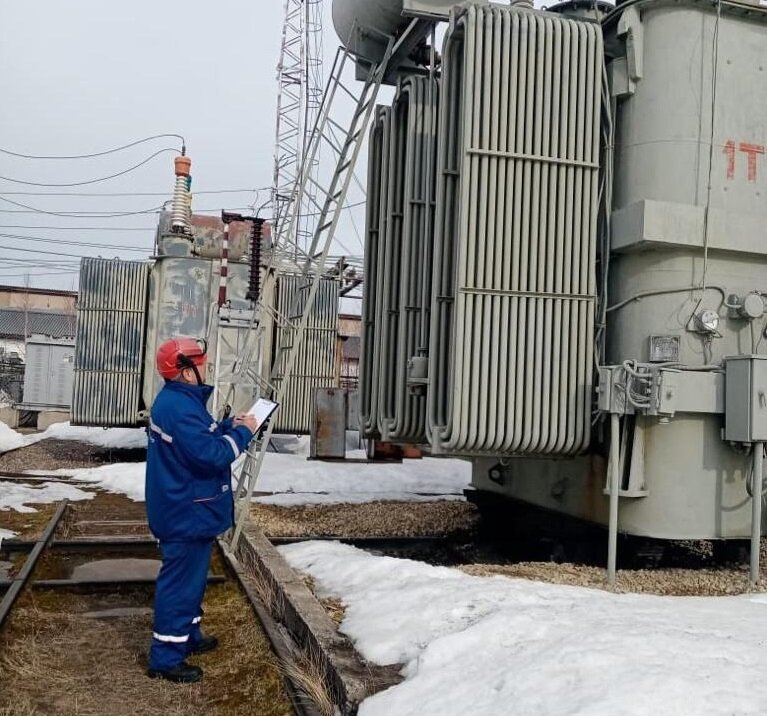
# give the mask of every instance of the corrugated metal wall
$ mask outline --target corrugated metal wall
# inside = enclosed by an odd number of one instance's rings
[[[87,258],[81,260],[77,323],[77,340],[75,354],[75,372],[72,411],[72,423],[77,425],[130,426],[137,424],[141,400],[142,364],[144,348],[149,266],[148,262],[138,262]]]
[[[279,432],[298,433],[310,433],[312,424],[312,412],[314,389],[318,387],[332,387],[337,385],[336,349],[339,285],[338,280],[322,279],[309,318],[301,349],[296,359],[281,406],[275,417],[275,430]],[[293,326],[300,321],[311,284],[299,276],[281,275],[278,280],[277,293],[277,309],[282,320],[278,323],[275,344],[277,348],[291,346],[295,333]],[[278,390],[282,383],[283,367],[287,359],[288,351],[283,349],[275,358],[277,362],[275,377],[272,383]]]
[[[435,251],[435,265],[428,394],[430,439],[435,452],[458,454],[574,454],[589,447],[595,288],[595,244],[598,202],[599,131],[603,44],[599,26],[515,8],[469,6],[451,27],[445,41]]]

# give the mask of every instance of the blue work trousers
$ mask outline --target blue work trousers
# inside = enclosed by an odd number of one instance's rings
[[[171,542],[160,542],[162,565],[156,583],[153,636],[149,656],[149,669],[168,670],[182,662],[199,641],[201,637],[200,623],[202,616],[201,606],[205,591],[213,543],[213,539],[197,541]]]

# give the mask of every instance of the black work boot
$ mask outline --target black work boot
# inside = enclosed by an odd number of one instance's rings
[[[199,681],[203,675],[202,669],[196,666],[190,665],[184,661],[169,669],[164,670],[148,668],[147,675],[151,678],[161,678],[176,683],[193,683]]]
[[[218,647],[218,639],[213,636],[202,636],[198,642],[191,646],[188,653],[191,654],[200,654],[212,651]]]

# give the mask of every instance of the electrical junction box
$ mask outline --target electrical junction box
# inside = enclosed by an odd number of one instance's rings
[[[743,355],[725,358],[725,441],[750,443],[757,442],[767,442],[767,356],[759,355]]]

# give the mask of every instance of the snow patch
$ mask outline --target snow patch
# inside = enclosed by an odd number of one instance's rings
[[[583,588],[544,584],[505,577],[471,577],[458,571],[406,560],[375,556],[340,543],[308,542],[279,548],[291,565],[312,575],[322,596],[339,597],[347,606],[342,628],[366,658],[380,664],[404,663],[404,682],[364,701],[359,716],[493,716],[510,713],[532,716],[631,716],[691,714],[698,716],[764,715],[767,702],[767,682],[762,678],[767,664],[767,602],[764,595],[712,598],[619,595]]]
[[[122,428],[108,428],[70,426],[69,422],[51,424],[44,432],[27,435],[22,435],[0,422],[0,454],[15,449],[32,445],[42,440],[51,439],[75,441],[85,443],[104,448],[123,449],[146,448],[147,444],[146,432],[142,429]]]
[[[4,423],[0,422],[0,454],[12,450],[25,446],[25,436],[23,436]]]
[[[93,499],[94,494],[65,483],[52,483],[46,482],[39,485],[30,485],[18,483],[0,482],[0,510],[12,509],[21,513],[31,513],[37,511],[29,504],[49,504],[65,499],[72,501],[77,501]]]
[[[0,548],[4,539],[9,539],[14,537],[17,533],[7,529],[0,528]]]
[[[99,488],[110,493],[126,495],[130,499],[136,502],[145,502],[145,481],[146,463],[118,463],[100,466],[95,468],[67,469],[60,469],[48,474],[66,477],[79,482],[88,483],[88,487]],[[29,472],[34,475],[34,470]]]
[[[126,449],[147,448],[147,436],[145,430],[137,428],[107,428],[73,426],[68,422],[53,424],[43,432],[33,436],[36,440],[51,439],[77,441],[105,448]]]

